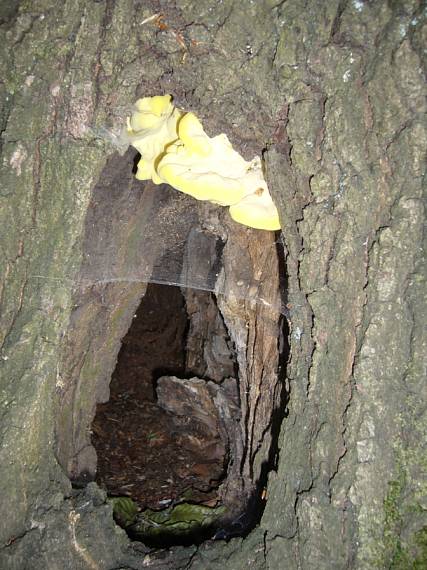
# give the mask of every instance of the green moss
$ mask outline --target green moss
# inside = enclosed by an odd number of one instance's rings
[[[404,528],[404,514],[402,510],[403,497],[404,491],[407,486],[407,477],[403,468],[401,469],[399,479],[389,483],[389,491],[384,502],[385,523],[384,528],[384,543],[389,563],[388,567],[393,570],[419,570],[427,568],[427,526],[425,526],[411,536],[408,544],[402,539],[401,535]],[[423,514],[421,507],[417,505],[408,509],[413,518],[416,514]]]
[[[134,522],[139,510],[136,504],[131,498],[127,497],[114,497],[109,499],[109,502],[112,503],[114,516],[117,521],[121,526],[125,527],[129,526],[134,523]]]
[[[418,548],[418,554],[414,562],[414,569],[421,570],[427,568],[427,526],[424,526],[421,530],[416,533],[415,538],[415,543]]]
[[[384,528],[384,543],[386,552],[390,553],[391,567],[396,568],[403,568],[402,563],[407,564],[407,557],[406,553],[402,547],[400,537],[400,532],[402,521],[399,505],[402,491],[404,487],[406,478],[402,470],[400,478],[389,483],[389,490],[384,502],[385,523]]]
[[[136,503],[130,497],[113,497],[108,500],[113,506],[114,519],[122,526],[130,530],[138,539],[149,541],[158,539],[163,540],[177,539],[192,536],[202,532],[206,529],[212,528],[215,523],[220,521],[226,512],[226,508],[222,506],[214,508],[185,502],[159,511],[148,509],[141,512]]]
[[[427,526],[418,531],[415,535],[414,545],[416,546],[416,552],[415,557],[411,554],[408,548],[403,546],[399,541],[395,551],[394,557],[391,563],[390,568],[393,570],[424,570],[427,566]]]

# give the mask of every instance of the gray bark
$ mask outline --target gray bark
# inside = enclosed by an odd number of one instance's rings
[[[0,347],[0,481],[0,567],[16,569],[211,568],[301,568],[421,568],[426,565],[426,487],[425,336],[423,197],[424,154],[426,140],[422,50],[425,31],[422,2],[262,0],[258,2],[148,1],[38,0],[34,2],[4,2],[0,8],[1,169],[0,174]],[[146,285],[142,283],[102,283],[83,291],[74,285],[91,273],[86,257],[114,259],[116,268],[131,266],[143,244],[139,231],[148,199],[132,176],[132,155],[119,156],[108,133],[117,131],[137,96],[172,93],[178,106],[196,111],[211,136],[224,131],[247,160],[264,151],[267,180],[280,211],[286,259],[290,355],[286,370],[287,408],[282,408],[277,469],[269,473],[266,506],[259,525],[247,537],[153,554],[132,543],[114,523],[103,493],[92,484],[79,494],[71,491],[70,477],[84,473],[94,462],[88,431],[96,402],[108,398],[108,383],[121,342]],[[249,389],[257,390],[258,416],[249,405],[246,416],[254,424],[256,447],[249,452],[242,477],[261,472],[271,439],[262,437],[277,403],[277,353],[269,353],[276,339],[258,328],[264,314],[251,312],[252,334],[241,347],[239,362]],[[232,244],[248,242],[254,271],[261,266],[262,250],[272,241],[251,231],[230,229],[221,217]],[[249,305],[236,317],[235,308],[225,300],[221,308],[228,329],[238,331],[237,318],[248,318]],[[260,375],[250,352],[273,367]],[[164,26],[145,19],[162,13]],[[92,235],[103,236],[104,243],[90,241]]]

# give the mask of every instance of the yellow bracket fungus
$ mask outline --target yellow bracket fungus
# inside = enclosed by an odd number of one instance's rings
[[[157,172],[160,178],[175,188],[200,200],[208,200],[216,204],[227,206],[237,203],[248,194],[256,190],[255,175],[252,164],[245,161],[233,148],[226,135],[222,134],[212,138],[208,137],[194,113],[187,113],[180,121],[178,127],[178,140],[167,148],[166,152],[157,165]]]
[[[138,164],[136,178],[140,180],[152,179],[157,183],[164,182],[157,177],[156,164],[166,150],[167,145],[177,139],[177,123],[183,113],[172,105],[170,95],[147,97],[138,100],[135,105],[135,111],[127,121],[127,129],[126,134],[131,144],[140,152],[142,157]]]
[[[233,148],[227,136],[223,134],[210,138],[205,132],[200,122],[192,112],[186,113],[174,107],[169,95],[138,99],[133,114],[127,123],[127,134],[131,143],[141,154],[136,177],[141,180],[151,179],[157,184],[164,182],[182,192],[186,193],[199,200],[206,200],[222,206],[230,206],[230,215],[237,222],[257,229],[274,230],[280,229],[279,217],[263,176],[260,157],[256,157],[249,163]]]
[[[247,196],[235,205],[231,205],[229,209],[230,214],[233,220],[240,223],[256,229],[262,229],[274,231],[280,229],[280,223],[277,210],[274,204],[267,188],[260,188],[255,192]]]

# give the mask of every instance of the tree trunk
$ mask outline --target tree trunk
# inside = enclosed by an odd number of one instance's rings
[[[425,26],[422,2],[264,0],[247,2],[100,0],[5,2],[0,6],[1,60],[1,145],[0,201],[2,258],[0,280],[1,364],[0,567],[13,569],[138,568],[244,569],[421,568],[427,565],[425,361],[423,267],[425,246],[422,184],[426,136],[422,52]],[[133,179],[133,152],[118,153],[117,135],[137,96],[171,93],[179,108],[196,111],[210,136],[224,132],[246,159],[263,154],[267,181],[280,213],[284,259],[276,258],[277,235],[235,226],[223,211],[172,194],[178,209],[161,227],[186,247],[189,243],[180,220],[186,216],[188,227],[209,222],[213,237],[224,240],[224,288],[217,304],[237,350],[242,419],[234,435],[236,462],[227,493],[266,500],[259,523],[242,537],[149,553],[143,545],[131,542],[114,521],[104,493],[93,483],[81,490],[71,489],[71,478],[83,482],[96,463],[89,432],[97,402],[108,400],[108,384],[123,337],[145,289],[147,278],[120,280],[137,266],[141,250],[149,251],[151,267],[161,258],[159,230],[149,224],[161,211],[162,193]],[[247,268],[269,307],[235,296],[238,264]]]

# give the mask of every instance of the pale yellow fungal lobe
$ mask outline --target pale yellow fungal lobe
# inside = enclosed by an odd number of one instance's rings
[[[280,229],[280,222],[277,209],[274,204],[268,190],[260,188],[256,192],[245,197],[237,204],[230,206],[229,212],[233,220],[253,228],[275,231]]]
[[[281,228],[277,210],[273,202],[263,175],[261,161],[258,156],[248,163],[233,147],[225,134],[209,137],[197,117],[191,112],[186,113],[174,107],[169,95],[143,98],[137,101],[134,112],[127,122],[127,134],[131,143],[142,155],[136,176],[140,180],[152,179],[157,184],[165,182],[182,192],[186,193],[199,200],[206,200],[222,206],[230,206],[230,214],[235,221],[253,228],[275,231]]]
[[[147,97],[138,100],[135,105],[135,110],[127,122],[127,135],[131,143],[141,154],[141,159],[138,164],[138,169],[136,175],[137,179],[142,180],[152,179],[156,183],[163,182],[158,177],[156,171],[156,163],[165,151],[167,146],[178,138],[177,124],[183,113],[172,105],[170,94],[163,96]]]
[[[197,117],[192,113],[187,113],[180,121],[178,127],[178,140],[167,148],[166,152],[157,165],[157,172],[160,178],[175,188],[199,200],[207,200],[219,205],[226,206],[237,203],[252,190],[245,183],[245,177],[251,165],[242,158],[233,148],[226,135],[222,134],[212,138],[205,133]]]
[[[188,153],[192,152],[200,156],[207,156],[211,154],[212,148],[209,138],[205,132],[199,120],[193,113],[190,112],[185,114],[180,122],[179,129],[179,137],[181,141],[185,146]]]

